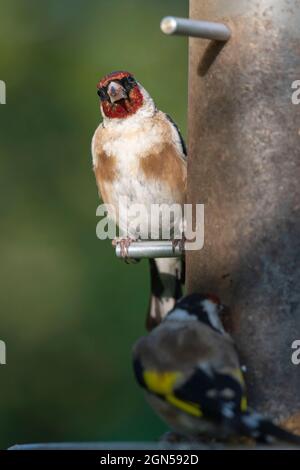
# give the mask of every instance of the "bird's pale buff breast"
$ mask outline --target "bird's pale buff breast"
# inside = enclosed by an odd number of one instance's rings
[[[144,204],[148,213],[152,204],[183,204],[186,190],[186,164],[183,158],[180,143],[177,139],[173,129],[163,113],[158,112],[157,116],[132,126],[120,125],[115,128],[109,127],[105,128],[100,126],[95,133],[92,146],[94,166],[94,170],[98,187],[104,202],[115,206],[119,224],[121,225],[122,214],[118,210],[121,197],[128,197],[128,204]]]

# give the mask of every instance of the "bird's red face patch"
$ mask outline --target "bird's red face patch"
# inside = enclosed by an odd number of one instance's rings
[[[210,294],[206,294],[206,297],[211,301],[217,305],[221,305],[220,299],[216,295],[209,293]]]
[[[113,72],[102,79],[97,86],[97,92],[100,98],[100,103],[104,114],[109,118],[125,118],[134,114],[143,104],[143,97],[139,86],[131,73],[123,71],[116,72]]]
[[[107,87],[110,82],[114,80],[121,80],[125,78],[132,77],[134,76],[129,72],[123,71],[116,71],[107,75],[101,79],[97,85],[97,88]]]

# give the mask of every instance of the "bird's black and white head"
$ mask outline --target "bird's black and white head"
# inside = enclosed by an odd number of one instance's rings
[[[184,322],[195,321],[199,321],[209,326],[219,332],[224,333],[224,329],[219,316],[224,307],[216,296],[208,294],[203,295],[195,293],[182,298],[177,302],[175,306],[168,314],[165,321],[180,321]]]

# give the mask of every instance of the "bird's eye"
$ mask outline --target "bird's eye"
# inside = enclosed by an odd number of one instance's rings
[[[129,77],[125,77],[122,81],[122,84],[126,90],[126,91],[130,91],[136,83],[135,79],[131,76],[127,76]]]
[[[136,82],[134,78],[135,77],[129,76],[127,77],[127,81],[130,85],[134,85]]]
[[[101,100],[105,100],[107,97],[106,90],[103,88],[99,88],[97,91],[97,93]]]

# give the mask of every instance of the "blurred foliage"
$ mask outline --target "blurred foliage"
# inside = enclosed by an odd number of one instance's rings
[[[117,69],[127,69],[133,72],[155,99],[159,107],[173,116],[185,134],[187,87],[187,42],[184,38],[164,37],[159,29],[160,18],[168,14],[187,16],[188,0],[25,0],[0,0],[0,79],[7,83],[7,104],[0,106],[1,203],[0,338],[7,342],[7,366],[0,366],[0,447],[33,441],[108,440],[143,440],[156,438],[166,429],[145,402],[143,395],[134,382],[131,366],[131,348],[134,341],[143,333],[149,292],[147,262],[130,267],[117,260],[109,243],[97,240],[95,233],[98,198],[91,165],[90,144],[92,135],[100,120],[96,84],[104,74]]]

